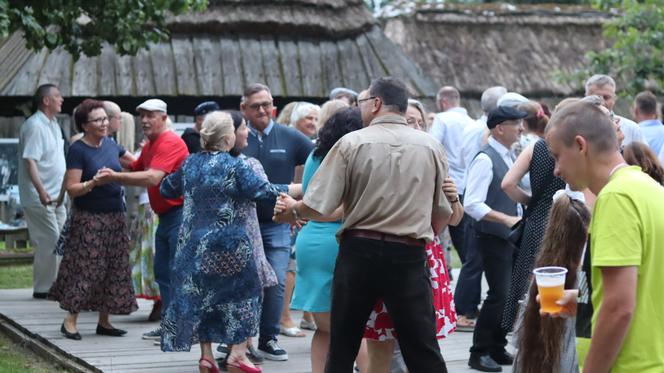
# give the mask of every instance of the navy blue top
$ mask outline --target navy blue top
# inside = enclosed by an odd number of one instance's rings
[[[81,140],[76,141],[70,146],[66,161],[67,161],[67,169],[78,169],[82,170],[81,182],[92,180],[99,169],[106,167],[118,172],[122,170],[119,159],[126,152],[124,148],[105,136],[102,141],[100,148],[91,147]],[[80,209],[92,212],[115,212],[124,211],[124,204],[121,185],[115,182],[104,185],[95,187],[88,193],[82,196],[74,198],[74,206]]]
[[[277,184],[290,184],[293,180],[295,166],[303,165],[307,159],[314,146],[311,140],[295,129],[278,124],[272,121],[261,136],[259,132],[250,126],[250,132],[248,138],[248,146],[242,151],[246,156],[256,158],[262,165],[270,183]],[[257,201],[257,215],[260,223],[271,223],[272,219],[275,200],[263,201]]]

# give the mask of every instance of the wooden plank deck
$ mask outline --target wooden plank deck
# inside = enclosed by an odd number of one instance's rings
[[[197,372],[197,362],[200,352],[197,346],[193,347],[191,352],[164,353],[150,341],[142,340],[140,335],[155,328],[159,324],[146,321],[151,308],[151,302],[139,300],[139,310],[131,315],[125,316],[112,316],[111,320],[114,326],[128,331],[126,336],[118,338],[97,336],[95,332],[97,317],[97,313],[82,313],[79,317],[79,331],[84,339],[80,341],[66,340],[59,331],[65,312],[59,308],[56,302],[32,299],[32,289],[0,290],[0,313],[34,334],[44,338],[66,354],[70,354],[105,372],[154,372],[177,373]],[[291,338],[283,336],[279,338],[280,345],[289,352],[289,360],[285,362],[266,361],[262,367],[265,373],[301,373],[310,372],[310,342],[313,332],[307,331],[307,338]],[[476,372],[467,368],[468,350],[472,341],[472,333],[457,332],[439,342],[450,373]],[[301,313],[293,310],[294,320],[301,320]],[[510,373],[510,367],[504,367],[503,372]]]

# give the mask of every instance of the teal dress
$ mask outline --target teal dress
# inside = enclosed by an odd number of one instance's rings
[[[291,308],[311,312],[330,312],[331,306],[331,295],[333,274],[339,248],[335,235],[341,226],[341,222],[320,222],[311,220],[300,230],[295,244],[297,252],[297,262],[296,285],[292,301]],[[320,166],[322,159],[313,156],[313,151],[307,159],[304,168],[302,184],[303,192],[305,192],[311,179]]]

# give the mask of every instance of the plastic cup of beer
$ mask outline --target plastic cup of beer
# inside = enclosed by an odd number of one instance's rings
[[[563,297],[565,280],[568,270],[563,267],[556,267],[551,266],[547,267],[540,267],[533,270],[540,298],[540,307],[542,311],[549,313],[558,313],[562,311],[562,307],[555,303]]]

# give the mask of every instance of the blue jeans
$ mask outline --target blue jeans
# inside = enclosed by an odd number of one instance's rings
[[[159,287],[162,304],[161,309],[162,316],[164,315],[171,301],[170,272],[176,250],[178,233],[182,220],[182,208],[178,207],[172,209],[166,213],[159,215],[159,221],[155,235],[155,244],[154,269],[155,279]]]
[[[271,339],[275,339],[279,333],[279,323],[284,300],[285,278],[290,256],[290,230],[288,225],[271,223],[261,223],[260,227],[266,258],[274,270],[278,279],[278,285],[264,289],[260,326],[260,331],[259,344],[266,342]]]

